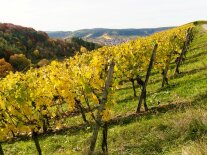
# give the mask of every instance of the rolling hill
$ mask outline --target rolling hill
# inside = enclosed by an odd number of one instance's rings
[[[81,38],[85,40],[103,45],[114,45],[118,44],[137,38],[137,36],[147,36],[156,32],[166,30],[173,27],[163,27],[159,28],[152,28],[134,29],[111,29],[99,28],[89,29],[85,29],[74,31],[57,31],[51,32],[53,31],[47,32],[50,37],[55,38],[60,38],[65,39],[73,37],[76,37]]]

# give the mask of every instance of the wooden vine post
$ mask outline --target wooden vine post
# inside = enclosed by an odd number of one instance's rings
[[[176,66],[175,74],[180,74],[179,68],[183,60],[184,55],[185,56],[189,45],[192,37],[191,38],[192,32],[192,28],[190,28],[187,30],[186,39],[184,43],[184,47],[183,45],[182,51],[179,58],[178,59]]]
[[[42,151],[39,143],[38,137],[38,133],[34,131],[32,131],[32,138],[35,144],[36,148],[38,152],[38,155],[42,155]]]
[[[105,104],[107,101],[107,97],[109,88],[111,84],[114,70],[115,63],[113,61],[110,65],[108,72],[107,77],[105,84],[105,86],[103,92],[101,101],[99,105],[98,111],[96,117],[95,125],[92,137],[91,138],[90,149],[89,147],[88,155],[93,155],[95,148],[96,143],[98,135],[99,129],[101,127],[102,121],[102,113],[104,109]]]
[[[140,113],[142,103],[144,100],[144,107],[147,112],[148,109],[146,101],[146,89],[148,82],[151,72],[151,70],[153,66],[153,64],[155,57],[158,46],[158,44],[155,44],[152,54],[148,68],[146,76],[142,89],[138,104],[136,113]]]
[[[108,132],[108,124],[106,121],[103,126],[102,135],[102,150],[104,155],[107,155],[108,153],[108,146],[107,142]]]
[[[187,41],[187,49],[188,49],[189,46],[193,39],[193,28],[189,28],[187,32],[189,34],[188,38],[189,37]],[[186,56],[187,51],[188,50],[186,50],[184,54],[185,58]]]
[[[168,59],[166,63],[165,69],[163,69],[162,76],[163,76],[162,83],[162,87],[164,87],[165,83],[168,85],[168,80],[167,75],[169,68],[171,59],[173,52],[172,50],[169,55]]]
[[[134,93],[134,97],[137,97],[136,92],[135,81],[134,83],[135,79],[131,78],[133,79],[130,79],[130,81],[132,84],[133,91]]]

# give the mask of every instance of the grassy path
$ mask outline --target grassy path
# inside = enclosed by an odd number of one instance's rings
[[[203,27],[206,31],[207,29],[207,24],[204,24]]]

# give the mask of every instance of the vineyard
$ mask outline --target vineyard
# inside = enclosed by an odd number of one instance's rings
[[[186,151],[193,152],[196,147],[200,146],[200,151],[205,153],[207,128],[206,119],[206,87],[207,83],[206,79],[207,59],[206,55],[207,39],[207,34],[198,23],[191,23],[179,27],[156,33],[147,37],[140,37],[135,40],[115,46],[107,46],[88,52],[77,53],[74,57],[69,58],[61,62],[54,61],[49,65],[38,68],[32,68],[25,73],[19,72],[9,74],[0,80],[0,154],[90,154],[157,154],[165,152],[169,153],[181,153],[182,150]],[[182,125],[183,119],[186,126]],[[190,144],[185,141],[189,140]]]

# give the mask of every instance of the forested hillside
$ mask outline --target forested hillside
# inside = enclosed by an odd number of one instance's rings
[[[13,70],[17,70],[21,71],[26,69],[27,70],[31,64],[37,65],[40,61],[39,65],[43,65],[48,61],[57,59],[61,59],[75,55],[76,52],[83,51],[89,51],[98,48],[99,46],[93,43],[90,43],[77,38],[73,38],[68,41],[57,39],[53,39],[49,38],[47,34],[41,31],[37,31],[31,28],[24,27],[11,24],[6,24],[0,23],[0,56],[1,62],[7,66],[11,63]],[[7,67],[7,69],[11,70],[11,67]],[[6,70],[4,67],[2,70]]]

